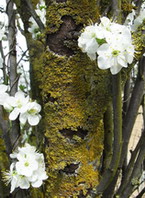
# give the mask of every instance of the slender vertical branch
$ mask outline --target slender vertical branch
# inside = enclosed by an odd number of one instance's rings
[[[126,82],[124,87],[124,91],[123,106],[123,120],[125,117],[128,109],[130,98],[130,88],[131,90],[130,85],[130,75]],[[125,170],[127,166],[127,156],[128,154],[127,153],[123,155],[125,156],[124,159],[125,157],[124,162],[122,168],[122,178],[123,180]]]
[[[131,175],[133,170],[134,164],[138,155],[139,152],[142,144],[144,140],[145,133],[142,133],[142,134],[133,152],[132,153],[131,158],[124,173],[124,176],[120,186],[116,194],[120,195],[118,194],[120,194],[125,190],[128,183],[129,182],[131,181]]]
[[[103,159],[102,172],[104,172],[109,166],[111,161],[112,151],[113,153],[112,149],[113,150],[112,146],[113,140],[113,114],[112,103],[110,102],[106,111],[104,115],[104,146]]]
[[[140,105],[144,94],[145,78],[145,57],[144,57],[140,60],[139,67],[140,67],[137,79],[136,80],[135,84],[130,101],[129,107],[123,122],[123,146],[121,159],[120,166],[122,166],[124,159],[124,154],[125,152],[126,154],[129,141],[134,124],[138,111]]]
[[[119,22],[121,22],[121,0],[112,0],[112,6],[113,14],[113,18]]]
[[[7,12],[6,10],[8,17],[8,36],[9,52],[10,50],[9,56],[9,60],[8,64],[9,68],[9,72],[10,90],[10,95],[13,96],[14,96],[17,91],[17,81],[18,77],[17,72],[17,67],[16,50],[16,35],[15,18],[15,13],[13,0],[7,0]],[[12,122],[12,128],[10,129],[10,133],[11,145],[13,146],[18,138],[19,134],[19,124],[17,120]]]
[[[128,182],[125,189],[124,190],[121,195],[119,195],[120,198],[129,197],[130,195],[133,191],[135,187],[134,182],[135,180],[135,185],[137,181],[138,182],[141,175],[141,165],[144,159],[145,153],[145,136],[143,136],[142,139],[143,139],[142,144],[140,148],[140,150],[136,160],[134,164],[132,173]]]
[[[2,56],[3,60],[3,66],[2,71],[3,69],[3,75],[4,83],[7,84],[6,70],[5,58],[3,50],[2,41],[0,41],[0,52]]]
[[[99,185],[97,187],[97,193],[100,194],[108,187],[116,173],[118,169],[118,166],[120,161],[120,157],[122,145],[122,103],[121,90],[122,92],[121,83],[121,75],[119,72],[118,74],[113,76],[112,78],[113,96],[113,115],[114,129],[114,133],[113,152],[111,162],[107,170],[103,173],[102,178]]]
[[[32,4],[30,0],[25,0],[26,3],[29,9],[29,11],[36,22],[42,32],[45,28],[44,25],[39,17],[35,11],[35,9],[34,9]]]
[[[10,87],[10,95],[14,96],[17,90],[17,86],[16,82],[14,85],[14,83],[17,77],[17,69],[16,64],[17,66],[16,53],[16,35],[15,18],[15,14],[13,1],[7,0],[7,7],[8,23],[8,35],[9,51],[9,71]]]
[[[98,194],[100,193],[102,194],[107,188],[113,180],[117,172],[120,160],[122,144],[122,99],[121,95],[122,91],[121,84],[121,74],[119,73],[116,75],[112,76],[112,80],[113,96],[113,122],[114,126],[113,137],[114,141],[113,142],[113,149],[112,158],[110,164],[108,168],[103,174],[100,183],[97,188],[97,192]],[[119,22],[121,22],[121,0],[112,0],[112,4],[113,14],[114,19],[118,21]]]

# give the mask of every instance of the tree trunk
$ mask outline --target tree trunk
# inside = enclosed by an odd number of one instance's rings
[[[97,186],[99,182],[99,174],[98,170],[100,169],[103,146],[103,139],[104,135],[102,118],[110,99],[110,77],[107,71],[102,71],[98,69],[95,61],[90,61],[90,59],[77,48],[77,41],[78,33],[82,28],[84,24],[88,24],[90,18],[95,21],[98,19],[98,12],[95,0],[87,1],[82,0],[76,1],[59,1],[57,0],[56,3],[49,3],[47,11],[46,44],[46,50],[37,60],[36,56],[33,66],[33,70],[38,81],[42,97],[44,110],[45,128],[45,150],[47,162],[47,169],[49,178],[46,185],[46,190],[45,197],[53,198],[56,197],[87,197],[93,188]]]

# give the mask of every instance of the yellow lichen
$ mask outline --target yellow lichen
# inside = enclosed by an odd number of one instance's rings
[[[41,58],[37,63],[38,67],[41,65],[41,71],[38,75],[39,77],[41,93],[43,98],[46,126],[47,126],[45,135],[49,143],[48,147],[46,147],[46,152],[48,167],[48,172],[49,178],[47,182],[47,197],[62,197],[77,196],[82,191],[84,195],[87,193],[88,189],[95,187],[98,183],[99,179],[98,169],[100,165],[100,158],[102,154],[103,146],[103,127],[102,118],[107,104],[110,99],[110,80],[108,72],[99,70],[95,62],[90,61],[88,57],[84,54],[80,53],[74,56],[67,58],[64,56],[58,56],[50,52],[46,51]],[[64,136],[60,132],[66,129],[74,131],[78,131],[79,127],[83,130],[87,130],[88,134],[83,138],[77,136],[77,133],[70,139]],[[61,172],[65,167],[72,163],[79,163],[79,167],[74,174],[66,174]],[[49,97],[53,97],[54,101],[49,101]]]

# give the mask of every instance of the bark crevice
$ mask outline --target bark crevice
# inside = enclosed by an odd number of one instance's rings
[[[63,22],[58,31],[54,33],[50,34],[47,35],[47,45],[48,45],[50,50],[59,55],[65,56],[63,55],[70,56],[74,55],[74,51],[71,45],[72,41],[72,40],[76,39],[75,36],[75,32],[77,32],[81,29],[79,24],[77,26],[74,20],[71,16],[66,15],[61,18],[61,19]]]

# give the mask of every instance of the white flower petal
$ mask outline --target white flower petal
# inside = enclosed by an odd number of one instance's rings
[[[111,66],[107,59],[103,56],[99,56],[98,59],[98,67],[101,69],[107,69],[111,67]]]
[[[36,181],[31,183],[33,187],[38,188],[42,185],[42,180],[36,180]]]
[[[118,64],[119,65],[112,66],[110,69],[111,73],[114,75],[115,75],[120,72],[120,71],[122,68],[122,66]]]
[[[127,61],[125,60],[125,56],[121,55],[123,56],[119,56],[118,59],[118,63],[123,67],[127,67],[128,65],[127,66]]]
[[[21,113],[19,117],[20,123],[25,124],[27,120],[27,114],[25,113]]]
[[[96,53],[92,53],[91,55],[91,53],[87,53],[87,54],[91,60],[95,60],[96,58]]]
[[[15,189],[16,188],[18,187],[18,177],[16,177],[14,176],[11,182],[11,186],[10,193],[12,193]]]
[[[20,174],[19,179],[19,187],[22,189],[28,189],[30,186],[30,184],[28,180],[25,176],[21,176]]]
[[[8,87],[7,85],[1,84],[0,87],[0,93],[3,93],[7,91]]]
[[[7,93],[0,93],[0,105],[3,105],[4,104],[6,100],[9,96]]]
[[[28,123],[32,126],[34,126],[38,124],[40,120],[40,116],[38,115],[28,115]]]
[[[18,118],[19,113],[19,109],[18,108],[14,108],[13,110],[9,115],[9,119],[12,120],[16,120],[17,116]]]

